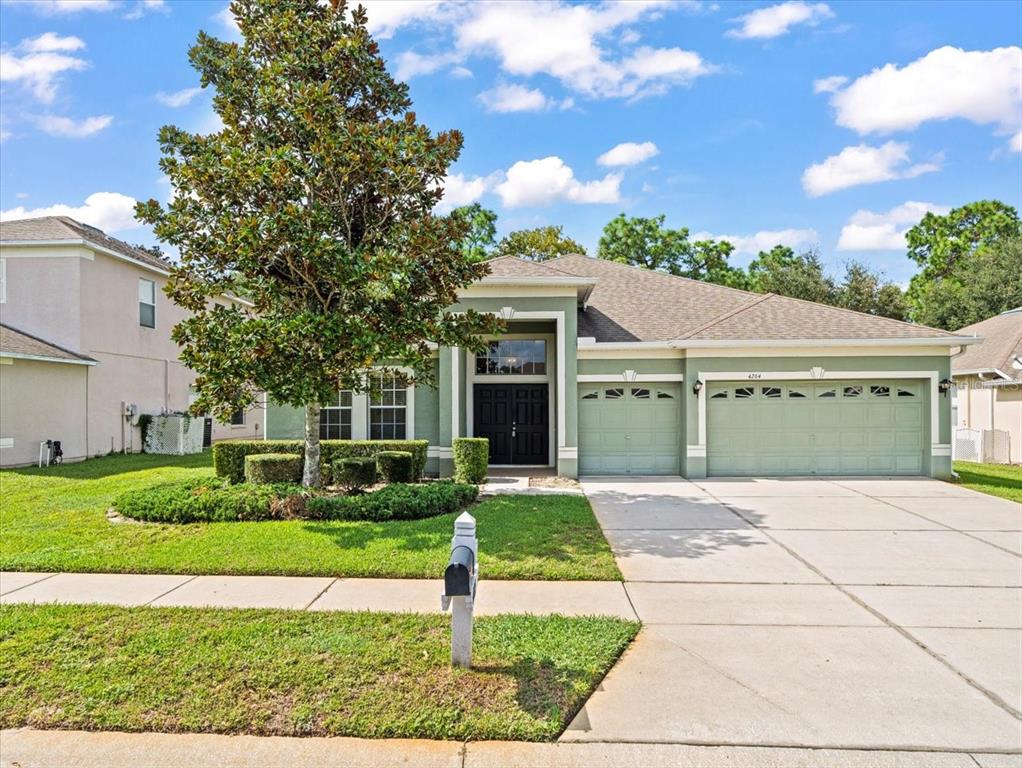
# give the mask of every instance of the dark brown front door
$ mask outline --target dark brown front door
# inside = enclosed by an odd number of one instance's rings
[[[475,384],[474,389],[474,436],[489,438],[490,464],[546,465],[549,461],[548,446],[549,437],[548,384]]]

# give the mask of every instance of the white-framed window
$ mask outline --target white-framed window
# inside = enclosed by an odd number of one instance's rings
[[[401,381],[393,373],[379,373],[373,375],[369,396],[369,440],[405,439],[407,432],[407,390]]]
[[[320,439],[337,439],[350,440],[352,436],[352,407],[353,399],[351,390],[340,390],[332,400],[321,406],[320,415]]]
[[[232,412],[230,423],[233,426],[244,426],[246,422],[246,414],[245,409],[239,409],[233,413]]]
[[[140,278],[138,285],[139,315],[139,324],[141,327],[152,328],[156,328],[156,286],[154,281],[142,278]]]

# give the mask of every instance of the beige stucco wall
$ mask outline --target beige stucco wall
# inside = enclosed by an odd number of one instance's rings
[[[40,442],[47,439],[61,440],[65,460],[69,461],[84,458],[86,450],[86,393],[90,366],[5,358],[0,358],[0,445],[10,447],[0,447],[0,466],[13,466],[37,463]],[[26,408],[25,403],[38,403],[38,407]]]
[[[140,449],[141,432],[123,420],[123,403],[135,403],[139,413],[186,410],[194,374],[178,361],[179,349],[170,337],[171,329],[187,315],[163,293],[167,277],[130,262],[80,247],[3,248],[7,272],[7,301],[0,306],[0,317],[9,325],[99,361],[90,371],[87,402],[88,424],[88,455],[93,456],[115,451]],[[262,437],[263,411],[259,406],[247,414],[244,426],[214,423],[213,440]],[[156,285],[156,328],[147,328],[139,325],[139,279],[153,280]],[[27,388],[19,408],[36,413],[47,406]]]
[[[90,252],[82,248],[44,248],[36,249],[0,247],[0,258],[4,258],[6,269],[6,300],[0,304],[0,321],[12,327],[39,336],[57,345],[77,351],[81,345],[80,298],[81,266]]]
[[[995,387],[984,387],[981,380],[975,376],[954,377],[957,387],[957,426],[972,429],[995,429],[1009,432],[1010,463],[1022,463],[1022,384],[1012,384]]]

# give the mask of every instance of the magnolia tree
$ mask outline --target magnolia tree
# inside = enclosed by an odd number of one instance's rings
[[[333,397],[338,388],[366,391],[372,369],[407,367],[428,383],[431,344],[478,348],[477,334],[497,331],[497,320],[474,312],[452,313],[458,290],[487,273],[486,263],[475,263],[459,249],[467,223],[457,217],[436,216],[431,212],[443,193],[439,184],[461,151],[462,135],[455,130],[433,134],[411,113],[407,86],[392,79],[367,28],[366,10],[336,0],[324,6],[315,0],[235,0],[231,5],[243,42],[224,42],[202,32],[188,55],[204,86],[215,89],[213,104],[224,127],[211,135],[195,135],[170,125],[160,129],[161,167],[173,186],[174,197],[165,207],[153,199],[137,206],[136,217],[152,226],[159,240],[177,248],[181,257],[170,278],[166,293],[191,314],[172,330],[184,363],[197,373],[195,410],[224,415],[252,403],[261,391],[279,403],[305,408],[304,485],[320,485],[319,404]],[[245,296],[249,306],[220,299],[231,294]]]

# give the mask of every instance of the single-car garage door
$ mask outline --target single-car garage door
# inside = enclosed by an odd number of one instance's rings
[[[761,475],[913,475],[922,473],[926,433],[924,416],[925,392],[923,381],[868,381],[710,383],[707,388],[707,471],[710,476]]]
[[[680,470],[681,418],[681,390],[678,384],[643,383],[628,385],[584,385],[579,387],[579,470],[581,474],[678,474]]]

